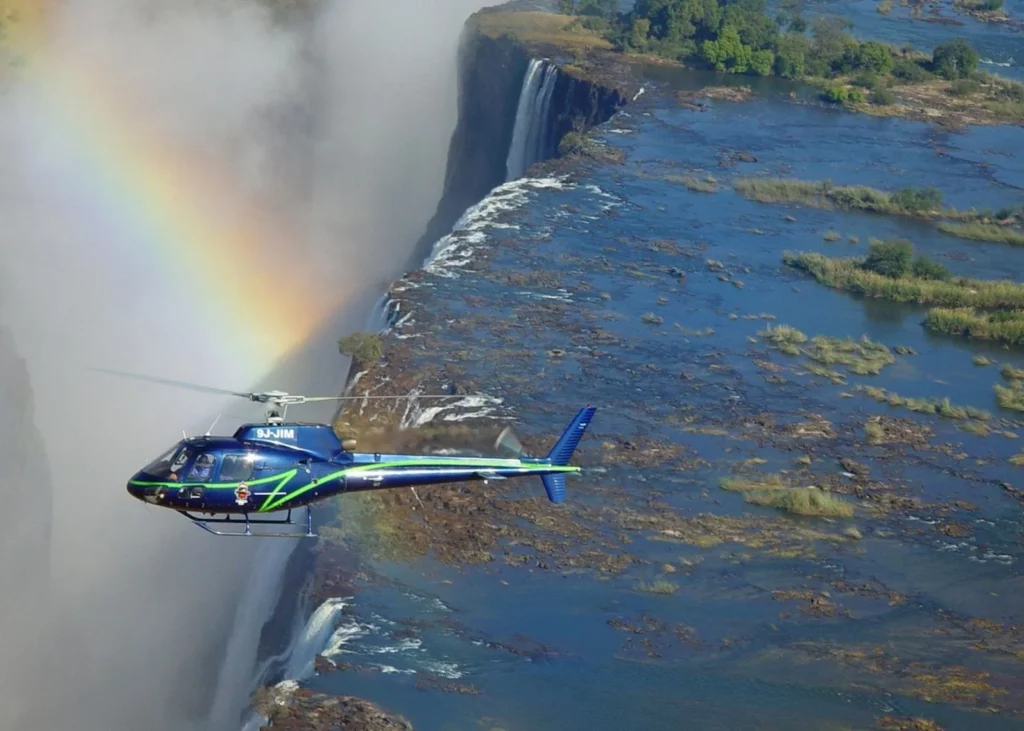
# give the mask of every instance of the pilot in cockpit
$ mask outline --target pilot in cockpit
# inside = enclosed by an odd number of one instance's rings
[[[189,481],[205,481],[210,479],[212,472],[214,462],[214,458],[212,454],[205,453],[198,456],[188,477]]]

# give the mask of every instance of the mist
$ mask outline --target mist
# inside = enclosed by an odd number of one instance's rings
[[[480,0],[339,0],[321,3],[315,16],[286,24],[255,1],[80,0],[60,5],[49,29],[50,49],[84,86],[72,95],[44,73],[6,85],[0,94],[0,367],[4,512],[0,545],[1,619],[6,629],[0,642],[0,729],[44,731],[222,730],[247,701],[260,626],[271,608],[288,544],[210,537],[180,517],[128,498],[126,478],[187,432],[202,433],[221,414],[215,433],[229,433],[242,419],[261,418],[256,406],[92,373],[90,367],[115,368],[229,388],[274,387],[311,394],[339,392],[348,366],[334,345],[339,334],[362,327],[372,302],[402,267],[438,201],[456,109],[456,44],[463,23]],[[170,216],[210,222],[207,232],[260,222],[245,251],[218,251],[220,240],[182,241],[188,229],[145,225],[145,185],[109,185],[104,174],[117,157],[128,157],[114,133],[102,147],[84,129],[88,105],[110,103],[109,118],[143,135],[174,160],[188,159],[197,188],[181,190]],[[222,296],[209,283],[242,278],[244,298]],[[120,163],[144,171],[156,163],[136,157]],[[230,639],[251,651],[227,653]]]

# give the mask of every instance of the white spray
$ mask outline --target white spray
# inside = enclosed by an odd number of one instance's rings
[[[203,432],[219,410],[257,419],[260,412],[198,394],[97,378],[84,365],[114,367],[235,388],[250,388],[267,375],[282,352],[240,359],[230,332],[215,332],[201,317],[221,305],[190,288],[188,271],[205,266],[202,257],[180,263],[186,276],[175,283],[132,251],[152,244],[121,237],[96,221],[95,211],[54,185],[76,171],[40,88],[28,84],[0,96],[0,196],[6,231],[0,245],[1,323],[9,327],[30,376],[35,420],[44,442],[53,484],[51,603],[0,621],[18,630],[0,654],[0,678],[22,677],[22,686],[0,685],[0,728],[69,731],[224,729],[219,719],[237,717],[250,690],[255,652],[236,649],[255,641],[273,606],[289,547],[213,538],[162,510],[144,508],[124,493],[125,477],[186,431]],[[286,390],[336,389],[347,365],[333,343],[343,329],[361,326],[375,295],[406,257],[438,199],[455,111],[455,51],[457,34],[478,0],[397,0],[384,6],[372,0],[328,1],[312,32],[316,74],[310,76],[309,28],[281,28],[256,1],[78,0],[65,5],[56,28],[85,60],[113,70],[155,129],[217,169],[237,210],[276,195],[278,213],[292,221],[295,238],[253,255],[280,270],[283,296],[302,287],[331,287],[345,293],[346,308],[275,377]],[[22,591],[25,578],[46,574],[41,557],[20,551],[4,593]],[[311,112],[308,125],[267,114],[296,106]],[[4,387],[24,387],[11,370],[3,371]],[[5,495],[13,488],[9,472],[0,486]],[[253,306],[269,303],[258,293]]]

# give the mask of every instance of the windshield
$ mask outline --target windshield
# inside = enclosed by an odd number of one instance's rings
[[[191,456],[191,451],[188,447],[178,444],[145,467],[143,471],[159,479],[178,479],[178,475]]]

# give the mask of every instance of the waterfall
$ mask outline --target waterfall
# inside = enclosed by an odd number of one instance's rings
[[[532,59],[525,75],[517,109],[513,133],[506,164],[506,182],[519,178],[530,166],[546,157],[549,137],[547,120],[550,110],[550,104],[558,74],[557,66],[545,60]]]

